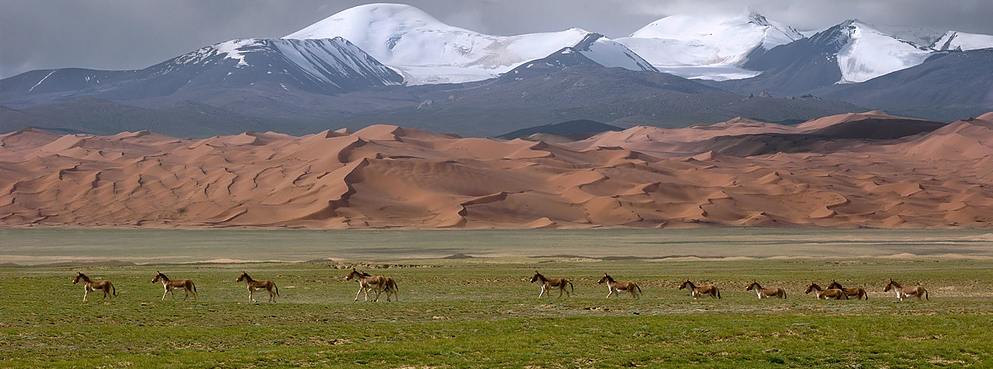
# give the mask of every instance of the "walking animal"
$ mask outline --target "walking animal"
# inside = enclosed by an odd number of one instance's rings
[[[695,299],[708,295],[716,299],[720,299],[721,297],[718,287],[712,284],[705,285],[697,287],[691,281],[687,279],[682,283],[678,289],[682,290],[687,288],[691,291],[691,296]]]
[[[88,292],[95,291],[103,291],[103,298],[105,298],[109,295],[113,297],[117,296],[116,289],[110,281],[106,280],[92,280],[81,272],[77,272],[77,276],[73,280],[72,284],[76,284],[81,280],[83,281],[84,293],[83,301],[87,301]]]
[[[603,277],[596,283],[601,284],[607,283],[609,294],[605,297],[608,298],[615,293],[619,294],[624,291],[629,292],[633,298],[639,298],[643,293],[639,286],[634,282],[628,281],[622,282],[618,282],[605,273]]]
[[[563,291],[569,298],[571,295],[570,290],[566,288],[567,284],[574,293],[574,288],[571,282],[564,278],[558,278],[548,279],[537,271],[530,281],[531,283],[540,282],[541,284],[541,291],[538,298],[541,298],[548,290],[557,288],[560,292],[559,297],[562,297]]]
[[[858,287],[845,288],[839,283],[832,279],[832,283],[828,285],[827,289],[839,289],[843,291],[847,295],[850,297],[854,297],[858,300],[859,299],[863,299],[868,300],[867,292],[863,289]]]
[[[774,297],[779,298],[786,299],[786,291],[782,288],[763,288],[756,282],[758,281],[753,281],[746,289],[746,291],[753,290],[755,291],[759,299],[768,298],[772,298]]]
[[[274,282],[270,280],[253,280],[245,271],[237,278],[236,282],[246,282],[246,285],[249,292],[249,300],[253,303],[257,301],[253,297],[253,292],[265,290],[269,293],[269,302],[274,303],[277,296],[279,296],[278,288]]]
[[[380,276],[376,276],[363,272],[357,270],[353,268],[351,272],[346,276],[345,281],[354,280],[359,283],[360,287],[356,294],[354,301],[357,301],[360,294],[364,292],[365,296],[364,302],[369,300],[369,291],[373,290],[376,294],[373,301],[378,301],[381,293],[386,292],[387,301],[390,301],[390,293],[395,294],[398,302],[398,288],[395,281],[391,278]]]
[[[398,292],[398,288],[396,283],[394,279],[390,277],[385,277],[385,283],[382,291],[386,294],[387,301],[390,302],[390,295],[392,294],[394,298],[394,301],[399,301]],[[364,276],[371,276],[367,273],[363,272]]]
[[[192,280],[187,279],[177,280],[171,280],[165,275],[158,271],[152,282],[153,283],[161,282],[165,291],[162,296],[163,301],[168,293],[175,299],[174,290],[181,289],[185,290],[186,294],[183,301],[186,301],[192,292],[195,300],[198,299],[198,293]]]
[[[840,289],[823,289],[816,284],[812,283],[806,288],[805,294],[808,294],[813,291],[816,291],[815,296],[816,299],[832,299],[839,300],[843,299],[848,300],[848,295],[844,293],[844,291]]]
[[[922,286],[908,287],[903,287],[898,283],[891,279],[882,292],[887,292],[891,290],[895,291],[897,297],[901,302],[906,298],[913,297],[917,297],[920,302],[922,296],[928,300],[929,300],[928,292]]]

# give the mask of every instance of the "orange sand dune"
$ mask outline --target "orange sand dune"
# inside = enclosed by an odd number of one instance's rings
[[[714,152],[686,152],[686,145],[720,136],[803,132],[883,114],[874,112],[821,118],[798,126],[783,126],[740,119],[713,125],[671,130],[643,127],[601,134],[584,141],[560,144],[541,141],[464,138],[380,124],[353,132],[331,130],[299,138],[272,132],[183,140],[147,132],[125,132],[110,136],[58,135],[31,129],[0,135],[0,226],[282,227],[331,228],[541,228],[735,226],[939,228],[993,227],[993,114],[954,123],[929,134],[823,152],[734,157]]]

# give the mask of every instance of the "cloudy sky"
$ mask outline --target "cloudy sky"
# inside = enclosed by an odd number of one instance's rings
[[[140,69],[203,46],[236,38],[259,37],[281,37],[347,8],[369,2],[345,0],[167,0],[0,0],[0,77],[8,77],[33,69],[71,67],[103,69]],[[822,29],[850,18],[856,18],[873,25],[908,26],[993,34],[993,0],[936,1],[932,0],[636,0],[409,0],[404,3],[416,6],[449,24],[485,33],[503,35],[560,30],[577,27],[602,33],[610,37],[622,37],[661,17],[674,14],[743,13],[751,10],[802,30]]]

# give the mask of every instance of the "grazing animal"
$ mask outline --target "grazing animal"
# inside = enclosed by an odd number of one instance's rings
[[[531,283],[540,282],[541,284],[541,291],[538,298],[540,298],[550,289],[558,288],[560,291],[559,297],[562,297],[563,291],[567,297],[571,297],[570,290],[566,288],[567,284],[574,293],[574,288],[571,282],[564,278],[558,278],[548,279],[537,271],[530,281]]]
[[[678,289],[682,290],[687,288],[690,290],[692,298],[696,299],[705,295],[709,295],[713,298],[719,299],[722,298],[719,291],[718,287],[712,284],[705,285],[697,287],[691,281],[687,279],[682,283]]]
[[[185,290],[186,294],[183,301],[186,301],[192,292],[195,300],[198,299],[198,293],[192,280],[187,279],[177,280],[171,280],[165,275],[158,271],[152,282],[153,283],[161,282],[164,289],[162,299],[163,301],[168,293],[175,299],[174,290],[181,289]]]
[[[753,281],[746,289],[746,291],[753,290],[755,291],[759,299],[768,298],[772,298],[774,297],[779,298],[786,299],[786,291],[782,288],[763,288],[756,282],[758,281]]]
[[[399,301],[398,292],[398,287],[394,279],[390,277],[384,277],[386,280],[385,285],[382,292],[386,293],[386,297],[388,302],[390,301],[390,295],[392,294],[395,301]],[[365,273],[366,276],[369,276],[369,274]]]
[[[274,282],[270,280],[254,280],[245,271],[237,278],[236,282],[246,282],[246,285],[249,292],[249,300],[253,303],[257,301],[253,297],[253,292],[265,290],[269,293],[269,302],[275,303],[276,296],[279,296],[278,288]]]
[[[808,294],[813,291],[816,291],[815,296],[816,299],[832,299],[839,300],[843,299],[848,300],[848,295],[844,293],[841,289],[823,289],[815,283],[811,283],[806,289],[805,294]]]
[[[105,298],[109,295],[113,297],[117,296],[116,289],[110,281],[106,280],[92,280],[84,274],[80,272],[77,272],[77,276],[73,280],[72,284],[76,284],[81,280],[83,281],[84,293],[83,301],[87,301],[88,292],[95,291],[103,291],[103,298]]]
[[[628,281],[622,282],[618,282],[605,273],[603,277],[598,282],[598,284],[602,284],[607,283],[609,294],[605,297],[608,298],[615,293],[619,294],[624,291],[630,292],[633,298],[639,298],[643,293],[639,286],[634,282]]]
[[[922,297],[922,296],[928,300],[929,300],[928,292],[921,286],[909,287],[903,287],[898,283],[891,279],[882,292],[887,292],[891,290],[895,291],[897,297],[901,302],[906,298],[913,297],[917,297],[920,302]]]
[[[857,300],[862,299],[868,300],[867,292],[863,289],[858,287],[845,288],[839,283],[832,279],[832,283],[828,285],[827,289],[841,289],[844,293],[850,297],[855,297]]]
[[[391,278],[380,276],[374,276],[364,272],[358,271],[353,268],[351,272],[346,276],[345,281],[354,280],[359,283],[360,287],[356,294],[354,301],[357,301],[360,294],[365,293],[365,301],[369,301],[369,291],[373,290],[376,294],[373,301],[378,301],[381,293],[386,292],[387,301],[390,301],[390,293],[397,294],[398,290],[396,283]]]

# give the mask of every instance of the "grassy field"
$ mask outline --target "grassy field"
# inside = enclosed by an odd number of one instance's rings
[[[938,258],[813,260],[642,261],[596,261],[554,258],[481,259],[455,260],[430,259],[398,261],[387,268],[364,265],[366,270],[398,279],[401,302],[353,302],[357,284],[344,281],[346,263],[282,263],[58,267],[0,267],[0,366],[104,368],[131,367],[249,368],[258,367],[448,367],[568,368],[657,367],[810,367],[849,368],[993,367],[993,261]],[[869,301],[817,301],[801,292],[811,280],[825,285],[832,279],[870,291]],[[248,303],[245,286],[234,281],[241,271],[277,281],[282,296],[277,304]],[[162,286],[150,283],[157,269],[174,278],[194,278],[201,296],[197,302],[168,299],[161,302]],[[526,281],[537,268],[550,277],[564,276],[574,279],[575,297],[536,299],[538,288]],[[80,267],[92,277],[110,279],[116,284],[119,296],[111,301],[91,293],[89,302],[82,302],[82,288],[69,282]],[[626,297],[605,299],[606,289],[594,283],[605,271],[619,279],[636,280],[646,292],[640,301]],[[882,294],[882,286],[891,276],[906,285],[920,283],[930,290],[930,301],[897,303],[892,294]],[[676,288],[683,278],[720,285],[723,300],[695,300]],[[753,280],[787,289],[788,300],[759,300],[743,288]]]
[[[354,231],[213,229],[209,230],[144,229],[28,228],[0,229],[0,262],[24,265],[114,260],[139,263],[178,263],[204,261],[306,261],[327,258],[384,262],[394,262],[405,259],[441,258],[460,253],[481,257],[510,259],[540,256],[578,256],[604,258],[669,258],[687,256],[706,258],[836,257],[883,257],[903,254],[981,258],[993,258],[993,230],[891,230],[869,229],[843,230],[760,228],[637,229],[555,230],[370,230]]]

